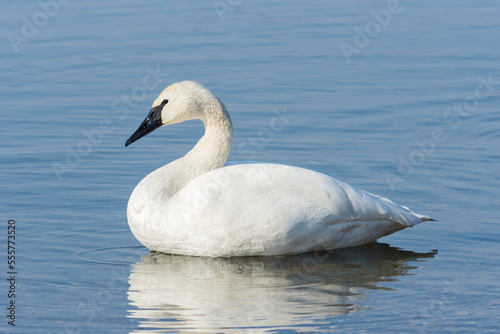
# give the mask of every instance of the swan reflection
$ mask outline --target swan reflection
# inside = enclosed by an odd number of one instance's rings
[[[130,275],[128,297],[132,306],[128,316],[141,319],[139,327],[134,333],[170,333],[174,332],[189,333],[249,333],[261,330],[282,329],[319,330],[327,328],[333,317],[361,311],[368,308],[368,290],[392,290],[380,282],[396,280],[398,276],[408,275],[410,270],[415,269],[421,259],[434,257],[433,253],[418,253],[400,250],[386,244],[376,243],[354,248],[303,254],[294,256],[280,257],[212,258],[182,256],[151,252],[142,258],[142,262],[133,265]]]

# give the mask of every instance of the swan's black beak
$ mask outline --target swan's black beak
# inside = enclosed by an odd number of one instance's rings
[[[124,146],[127,146],[153,131],[162,125],[161,114],[164,105],[158,105],[160,106],[153,107],[150,112],[146,118],[141,124],[138,129],[134,132],[126,142]]]

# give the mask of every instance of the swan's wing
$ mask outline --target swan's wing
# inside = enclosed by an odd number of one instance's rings
[[[401,224],[405,227],[412,226],[426,220],[433,219],[416,213],[385,198],[352,187],[347,184],[320,173],[302,168],[275,164],[245,164],[224,167],[202,175],[188,183],[178,194],[186,201],[191,202],[188,206],[207,216],[225,216],[233,221],[242,217],[251,217],[255,221],[259,219],[278,221],[282,219],[293,222],[306,221],[319,221],[326,224],[333,224],[354,221],[375,221],[386,220]]]
[[[162,227],[164,231],[158,234],[158,243],[166,246],[157,250],[185,254],[218,256],[291,254],[320,249],[330,249],[356,246],[375,241],[381,237],[422,222],[426,218],[388,200],[357,189],[323,174],[300,168],[281,165],[263,164],[247,164],[223,167],[204,174],[186,184],[166,205]]]

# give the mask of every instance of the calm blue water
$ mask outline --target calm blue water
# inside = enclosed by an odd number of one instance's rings
[[[500,111],[500,5],[495,1],[402,1],[396,6],[387,1],[314,2],[242,1],[124,1],[120,2],[44,0],[37,2],[8,2],[0,12],[0,120],[2,248],[0,332],[12,333],[294,333],[298,332],[385,333],[498,333],[500,312],[499,254],[500,228]],[[295,165],[320,171],[371,192],[382,195],[438,219],[384,238],[378,244],[347,250],[280,258],[210,259],[151,254],[134,239],[127,225],[126,204],[133,187],[150,171],[185,154],[203,134],[202,122],[190,122],[160,130],[125,149],[124,142],[145,117],[155,97],[167,84],[186,79],[202,82],[224,101],[231,114],[236,131],[230,161],[258,160]],[[8,298],[7,233],[9,218],[16,223],[16,297]],[[7,308],[12,299],[16,304],[16,327],[8,325]],[[282,129],[271,131],[271,121],[282,114]]]

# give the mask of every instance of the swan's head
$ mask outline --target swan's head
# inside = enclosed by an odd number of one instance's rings
[[[158,128],[164,125],[179,123],[189,120],[196,119],[200,119],[205,120],[204,111],[211,105],[220,103],[217,98],[213,96],[211,92],[200,84],[192,81],[182,81],[169,86],[162,91],[153,103],[152,108],[146,118],[139,127],[126,142],[125,147]]]

